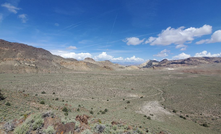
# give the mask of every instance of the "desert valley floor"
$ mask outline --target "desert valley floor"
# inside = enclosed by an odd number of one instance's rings
[[[143,129],[148,129],[149,133],[158,133],[161,131],[165,133],[178,134],[190,134],[194,133],[199,134],[217,134],[221,132],[221,73],[218,69],[220,68],[220,64],[213,64],[204,66],[174,69],[167,68],[161,69],[148,69],[128,71],[79,71],[63,73],[56,73],[48,74],[44,73],[34,74],[0,74],[0,88],[7,99],[0,101],[0,122],[4,122],[19,118],[28,112],[34,113],[48,111],[52,111],[63,120],[69,121],[74,120],[76,116],[85,114],[90,116],[90,122],[98,118],[103,124],[107,124],[113,121],[119,122]],[[62,110],[65,106],[68,110],[68,115],[64,115]],[[9,106],[5,105],[8,101],[11,105]],[[44,104],[40,103],[44,100]]]

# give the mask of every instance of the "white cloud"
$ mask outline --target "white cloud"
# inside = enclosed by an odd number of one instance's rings
[[[185,59],[191,57],[189,54],[182,53],[173,57],[171,58],[174,59]]]
[[[25,14],[21,14],[17,16],[21,19],[22,23],[26,23],[27,21],[27,15]]]
[[[97,61],[99,61],[110,60],[111,62],[124,63],[140,63],[144,62],[144,59],[137,57],[133,56],[129,58],[118,57],[116,58],[110,55],[109,55],[105,52],[103,52],[95,56],[93,56],[89,53],[77,53],[65,51],[55,50],[56,51],[51,51],[52,54],[62,56],[60,57],[69,58],[73,58],[79,60],[83,60],[88,57],[93,58]]]
[[[182,48],[180,49],[185,50],[186,48],[186,46],[182,44],[187,43],[189,43],[194,40],[194,37],[199,37],[204,35],[211,34],[212,30],[212,26],[208,25],[205,25],[199,28],[192,27],[185,29],[183,28],[185,27],[180,27],[176,29],[169,27],[165,30],[163,30],[159,35],[158,33],[158,37],[149,37],[147,41],[144,43],[150,43],[150,45],[161,45],[165,46],[173,44],[176,44],[177,46],[177,48]]]
[[[155,55],[152,56],[161,57],[167,57],[168,55],[169,52],[170,54],[170,50],[165,49],[163,50],[159,53]]]
[[[207,40],[201,40],[195,43],[197,44],[201,44],[205,43],[209,41],[209,39],[205,39]]]
[[[57,50],[59,51],[52,51],[51,50],[52,54],[62,56],[60,57],[69,58],[73,58],[79,60],[83,60],[88,57],[92,58],[91,57],[93,56],[89,53],[77,53],[71,52],[63,51]]]
[[[16,14],[18,10],[19,10],[21,9],[14,6],[9,3],[5,3],[0,6],[7,8],[10,12],[11,12],[15,14]]]
[[[221,57],[221,53],[215,54],[211,54],[211,53],[204,50],[205,51],[199,52],[201,53],[196,53],[194,57]]]
[[[95,60],[112,60],[113,58],[113,56],[109,55],[108,56],[106,52],[103,52],[97,56],[94,57]]]
[[[129,58],[125,58],[125,59],[121,57],[114,58],[113,56],[109,55],[105,52],[103,52],[97,56],[94,57],[94,59],[99,61],[102,60],[109,60],[113,62],[118,62],[125,63],[123,62],[137,63],[138,62],[139,63],[144,62],[144,59],[137,57],[133,56]]]
[[[216,31],[212,34],[211,39],[201,40],[195,43],[197,44],[210,43],[212,43],[221,42],[221,30],[218,30]]]
[[[145,41],[145,44],[153,42],[153,41],[157,39],[154,37],[149,37],[148,40]]]
[[[122,41],[127,42],[127,45],[138,45],[142,43],[143,41],[144,43],[144,39],[142,40],[138,39],[140,38],[134,37],[128,37],[130,38],[126,38],[126,39]]]
[[[77,49],[77,47],[75,46],[70,46],[66,49],[72,50],[70,49]]]
[[[57,23],[53,24],[56,26],[59,26],[59,24]]]
[[[144,62],[144,59],[138,57],[136,58],[135,56],[131,56],[133,57],[127,58],[126,57],[125,62],[140,62],[138,63]]]

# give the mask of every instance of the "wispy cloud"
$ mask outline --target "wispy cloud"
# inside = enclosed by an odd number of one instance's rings
[[[0,13],[0,22],[2,22],[3,18],[3,14]]]
[[[197,44],[210,43],[212,43],[221,42],[221,30],[216,30],[218,31],[215,31],[212,35],[210,39],[202,40],[201,40],[195,43]]]
[[[75,46],[70,46],[66,49],[72,50],[73,49],[77,49],[77,47]]]
[[[5,3],[0,6],[7,8],[10,12],[11,12],[15,14],[17,14],[18,10],[20,10],[20,8],[14,6],[9,3]]]
[[[22,23],[26,23],[28,19],[27,20],[27,15],[25,14],[21,14],[17,16],[21,19]]]
[[[158,37],[149,37],[147,41],[144,43],[150,43],[150,45],[161,45],[165,46],[173,44],[175,44],[178,46],[175,48],[181,48],[181,50],[185,50],[187,46],[183,44],[185,43],[189,43],[193,41],[194,39],[194,37],[200,37],[204,35],[207,35],[212,33],[212,26],[208,25],[205,25],[199,28],[192,27],[185,29],[183,28],[185,27],[180,27],[176,29],[169,27],[165,30],[163,30],[159,35],[158,33]]]
[[[53,25],[58,26],[59,26],[59,23],[56,23]]]
[[[77,43],[81,44],[85,44],[92,43],[92,41],[88,40],[82,40]]]

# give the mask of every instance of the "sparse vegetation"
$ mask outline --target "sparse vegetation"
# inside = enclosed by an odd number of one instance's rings
[[[48,126],[48,128],[42,131],[45,133],[48,134],[54,134],[56,132],[53,126]]]
[[[137,71],[131,72],[111,72],[112,75],[108,75],[109,72],[92,72],[69,74],[64,74],[63,77],[53,73],[45,75],[38,74],[38,77],[27,74],[19,74],[19,77],[13,77],[13,83],[8,83],[11,81],[11,74],[0,74],[1,78],[9,82],[0,82],[0,85],[5,97],[7,96],[7,99],[0,101],[0,122],[7,121],[19,118],[15,115],[20,115],[24,118],[25,111],[33,111],[34,113],[45,110],[55,110],[63,118],[67,120],[74,118],[78,115],[88,114],[93,118],[102,119],[102,123],[113,120],[125,122],[131,122],[132,128],[131,130],[124,129],[116,124],[116,131],[110,126],[106,127],[103,133],[108,132],[114,133],[127,131],[133,133],[138,133],[137,129],[144,129],[148,127],[151,133],[158,133],[160,129],[166,128],[172,133],[192,133],[193,128],[197,128],[196,133],[215,133],[220,127],[217,119],[220,108],[214,106],[220,98],[219,94],[221,94],[219,90],[221,87],[220,82],[221,78],[218,76],[178,73],[174,71],[168,72],[155,70],[154,72],[146,70],[142,72]],[[146,113],[141,111],[144,105],[151,101],[158,101],[161,105],[162,109],[173,114],[170,118],[165,117],[168,115],[160,115],[160,116],[152,111]],[[46,86],[42,88],[42,81],[44,81],[49,78],[51,82],[45,82]],[[42,90],[46,91],[48,95],[40,95]],[[213,120],[209,117],[205,117],[209,113],[213,116]],[[158,122],[158,117],[163,119],[165,122]],[[41,100],[44,100],[46,105],[40,105]],[[66,107],[68,112],[63,112],[62,108]],[[5,106],[6,102],[10,102],[11,106]],[[88,74],[94,78],[92,79],[87,78]],[[63,99],[69,102],[67,103],[62,103]],[[136,90],[130,90],[132,86]],[[56,99],[61,101],[54,101],[51,99]],[[175,125],[172,119],[177,121]],[[200,127],[199,125],[206,127],[209,126],[209,128]],[[30,84],[35,85],[30,88]],[[25,93],[22,93],[23,89],[25,89]],[[39,96],[34,96],[37,92]],[[69,113],[69,109],[74,111]],[[29,121],[29,116],[25,119]],[[185,117],[189,121],[184,121]],[[94,133],[93,128],[90,132]],[[66,85],[68,85],[68,90],[66,89]],[[20,83],[28,83],[27,85]],[[206,122],[204,126],[202,122]],[[28,97],[27,93],[31,94]],[[143,96],[143,99],[139,99]],[[96,99],[90,99],[94,97]],[[196,101],[200,99],[202,101]],[[56,93],[56,95],[51,94]]]
[[[64,112],[64,115],[67,116],[68,116],[68,112]]]
[[[37,114],[33,115],[29,118],[20,126],[15,128],[14,133],[17,134],[22,134],[26,133],[30,130],[34,130],[42,128],[43,122],[43,118],[42,120],[41,114]]]

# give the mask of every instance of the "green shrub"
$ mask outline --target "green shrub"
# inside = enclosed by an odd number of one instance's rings
[[[1,92],[1,89],[0,91],[0,101],[5,99],[5,98]]]
[[[64,112],[68,112],[68,110],[65,106],[62,110]]]
[[[64,115],[67,116],[68,116],[68,112],[65,112]]]
[[[44,91],[40,92],[43,94],[46,94],[46,92]]]
[[[185,117],[181,115],[180,114],[180,118],[186,119],[186,117]]]
[[[59,100],[59,98],[54,99],[57,100]]]
[[[117,126],[115,125],[113,125],[113,130],[117,131],[115,130],[117,130]]]
[[[108,109],[103,110],[106,112],[108,112]]]
[[[131,101],[127,101],[128,105],[130,102]]]
[[[44,101],[40,101],[40,104],[45,104],[45,102]]]
[[[91,109],[90,114],[93,114],[93,111]]]
[[[12,105],[8,102],[4,105],[9,106],[10,106]]]
[[[98,118],[98,122],[101,123],[102,123],[100,118],[99,120]]]
[[[202,126],[205,127],[209,127],[207,123],[203,123]]]
[[[175,113],[178,111],[174,110],[171,112]]]
[[[151,120],[151,117],[149,116],[148,115],[147,119]]]

